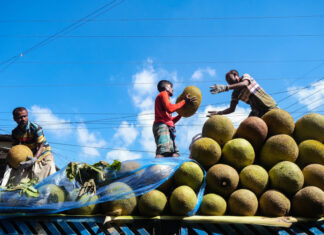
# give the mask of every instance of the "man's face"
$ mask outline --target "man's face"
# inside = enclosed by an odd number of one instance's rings
[[[28,122],[28,112],[25,110],[21,110],[23,111],[18,111],[15,117],[14,118],[14,119],[20,128],[23,128],[27,126]]]
[[[165,86],[165,90],[168,92],[170,97],[174,96],[173,95],[173,86],[172,88],[171,84],[168,84]]]
[[[230,75],[226,78],[226,82],[227,80],[228,84],[231,84],[238,83],[240,78],[239,77],[239,76],[233,74],[229,74]]]

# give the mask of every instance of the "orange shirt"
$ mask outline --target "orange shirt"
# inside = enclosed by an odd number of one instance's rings
[[[171,114],[181,108],[185,105],[185,100],[183,100],[176,104],[171,104],[169,97],[169,95],[167,91],[161,91],[155,100],[155,119],[154,124],[159,123],[163,123],[169,126],[174,126],[174,124],[182,117],[179,115],[175,116],[177,117],[172,117]]]

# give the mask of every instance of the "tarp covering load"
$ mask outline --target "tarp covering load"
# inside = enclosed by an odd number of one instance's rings
[[[195,162],[187,158],[175,158],[153,159],[146,159],[132,160],[121,162],[115,161],[112,165],[102,161],[92,165],[81,163],[72,162],[58,172],[35,184],[36,180],[23,181],[18,186],[12,187],[9,186],[0,190],[0,210],[3,216],[8,216],[13,213],[22,215],[37,214],[62,213],[75,214],[90,214],[99,213],[111,215],[123,215],[130,214],[137,209],[138,196],[142,195],[161,186],[165,188],[166,195],[171,188],[165,186],[176,171],[184,162]],[[192,215],[196,213],[198,209],[204,193],[204,185],[202,182],[194,193],[198,196],[194,206],[186,215]],[[203,173],[202,179],[204,179],[205,173],[203,169],[200,169]]]

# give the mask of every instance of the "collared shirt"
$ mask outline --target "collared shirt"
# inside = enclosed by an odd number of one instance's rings
[[[48,143],[43,133],[42,129],[38,124],[31,122],[28,121],[28,123],[26,126],[25,130],[21,130],[18,126],[12,131],[12,137],[14,141],[13,145],[22,144],[28,146],[32,151],[34,155],[37,152],[38,148],[38,144],[44,144],[43,150],[40,156],[44,156],[44,157],[50,154],[51,154],[51,148]]]
[[[161,91],[155,100],[155,119],[154,124],[159,123],[163,123],[169,126],[174,126],[174,124],[182,117],[180,116],[172,117],[171,114],[184,106],[185,102],[185,100],[183,100],[176,104],[171,104],[167,91]]]
[[[252,109],[252,111],[261,110],[267,111],[278,106],[271,96],[268,95],[252,77],[248,74],[242,74],[244,75],[240,78],[240,82],[246,80],[249,82],[248,86],[234,90],[232,94],[232,101],[236,101],[238,102],[240,100],[250,105]]]

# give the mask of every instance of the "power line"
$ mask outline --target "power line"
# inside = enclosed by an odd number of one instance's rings
[[[92,19],[88,22],[114,22],[119,21],[123,22],[142,21],[207,21],[230,20],[253,20],[258,19],[256,20],[263,19],[284,19],[307,18],[320,18],[324,17],[324,15],[297,15],[293,16],[245,16],[223,17],[168,17],[134,18],[119,18],[97,19]],[[0,23],[51,23],[70,22],[74,22],[74,19],[41,19],[0,19]]]
[[[143,85],[152,85],[157,83],[145,82],[133,82],[115,83],[109,82],[111,83],[86,83],[82,84],[78,83],[70,83],[60,84],[56,83],[48,84],[8,84],[0,85],[0,88],[30,88],[49,87],[49,88],[56,87],[99,87],[122,86]],[[206,83],[225,82],[222,80],[218,80],[214,79],[216,80],[202,81],[181,81],[173,82],[173,84],[202,84]],[[259,79],[257,80],[282,80],[283,78],[263,78]],[[278,94],[286,92],[287,91],[278,91],[271,94]],[[295,78],[285,78],[288,80],[293,80],[297,78]],[[305,89],[303,88],[297,88],[293,90]],[[311,86],[312,85],[308,85],[307,87]],[[310,78],[308,79],[312,79],[314,78]]]
[[[234,60],[230,61],[230,60],[226,61],[216,60],[192,61],[174,61],[170,60],[164,61],[157,61],[154,63],[161,64],[231,64],[235,63],[236,64],[240,63],[245,64],[254,63],[252,64],[259,63],[299,63],[312,62],[310,63],[317,62],[323,62],[324,60],[324,59],[288,59],[284,60]],[[141,64],[144,62],[142,61],[107,61],[103,60],[101,61],[62,61],[58,60],[54,61],[45,61],[41,60],[43,61],[20,61],[15,63],[20,64],[61,64],[65,65],[82,64]]]
[[[324,34],[236,34],[220,35],[222,34],[216,35],[201,35],[197,34],[195,35],[191,34],[185,35],[177,34],[179,35],[160,35],[157,34],[153,35],[60,35],[55,38],[119,38],[117,39],[124,38],[179,38],[195,38],[200,39],[207,38],[211,38],[215,39],[220,38],[281,38],[302,37],[323,37]],[[10,35],[0,34],[0,38],[48,38],[53,37],[48,35]]]
[[[17,61],[20,57],[25,55],[41,47],[42,47],[59,38],[60,34],[62,36],[65,34],[69,33],[87,23],[90,19],[94,19],[121,4],[124,0],[120,0],[118,3],[118,0],[112,0],[101,7],[70,25],[55,33],[46,37],[46,38],[38,43],[22,52],[17,55],[13,56],[10,58],[1,62],[0,61],[0,66],[7,63],[9,64],[3,69],[0,71],[2,72]],[[116,4],[114,3],[117,2]]]

